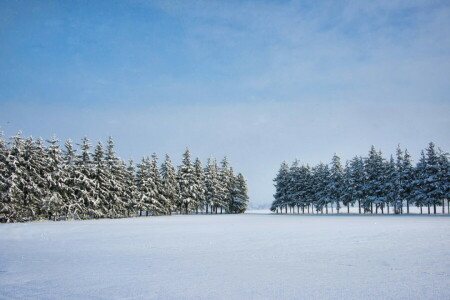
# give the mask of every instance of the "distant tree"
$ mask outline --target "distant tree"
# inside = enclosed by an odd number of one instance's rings
[[[170,159],[169,155],[166,154],[165,160],[161,166],[161,171],[160,171],[162,178],[162,192],[167,201],[168,214],[171,214],[176,208],[178,202],[179,204],[179,189],[177,179],[177,174],[175,169]]]
[[[334,154],[331,164],[329,177],[327,189],[329,197],[331,203],[335,205],[338,213],[340,209],[340,204],[343,198],[343,187],[344,181],[343,174],[343,170],[340,159],[339,155]]]
[[[196,193],[195,195],[197,189],[195,175],[195,170],[192,164],[191,159],[191,155],[189,149],[186,149],[183,155],[182,165],[179,166],[178,173],[178,182],[180,194],[179,202],[180,213],[182,213],[183,209],[186,214],[188,214],[190,210],[194,205],[194,202],[196,198]]]
[[[278,173],[274,180],[276,190],[274,196],[275,200],[272,204],[271,209],[273,211],[278,211],[282,212],[284,206],[287,214],[287,205],[289,200],[288,188],[289,172],[289,168],[286,162],[283,162],[281,165]]]

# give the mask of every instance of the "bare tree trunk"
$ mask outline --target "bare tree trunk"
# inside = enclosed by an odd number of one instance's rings
[[[430,214],[430,204],[427,204],[428,210],[428,214]]]
[[[349,202],[347,205],[347,211],[349,215],[350,213],[349,209],[350,205]]]
[[[446,200],[442,199],[442,214],[446,213],[445,212],[445,201]]]
[[[433,213],[436,214],[436,202],[433,202]]]
[[[411,213],[409,211],[409,199],[406,200],[407,206],[407,214]]]
[[[420,204],[420,214],[423,214],[423,209],[422,211],[423,207],[422,204],[421,206]]]
[[[361,202],[362,201],[358,200],[359,212],[360,215],[361,213]]]
[[[326,204],[326,214],[328,214],[328,204]]]

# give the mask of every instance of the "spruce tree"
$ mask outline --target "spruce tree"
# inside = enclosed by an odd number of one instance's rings
[[[79,145],[81,153],[77,156],[74,171],[75,200],[80,204],[75,206],[81,207],[81,211],[74,210],[75,217],[88,218],[97,218],[103,216],[98,206],[100,205],[98,197],[94,178],[95,176],[93,168],[93,164],[90,151],[91,145],[88,138],[84,137]]]
[[[339,213],[340,206],[343,196],[343,171],[339,156],[335,154],[334,155],[331,163],[329,179],[327,188],[329,197],[331,203],[336,205],[337,213]]]
[[[63,160],[59,146],[59,140],[55,136],[48,140],[49,145],[46,150],[47,154],[48,161],[47,170],[47,194],[44,200],[44,210],[46,213],[48,219],[55,218],[59,217],[63,212],[63,209],[65,202],[64,198],[66,189],[65,174],[63,170]]]
[[[232,209],[232,213],[244,213],[247,208],[249,199],[247,194],[248,190],[246,181],[244,177],[240,172],[235,178],[234,182],[233,195]]]
[[[204,210],[206,203],[206,190],[205,173],[200,160],[201,159],[197,158],[196,159],[194,163],[195,175],[196,184],[195,185],[196,189],[195,193],[196,197],[195,202],[195,209],[196,213],[198,213],[200,209]]]
[[[278,173],[274,180],[275,184],[274,183],[276,190],[274,196],[275,199],[271,207],[271,211],[276,211],[281,213],[284,206],[287,214],[287,205],[290,199],[289,198],[288,184],[289,176],[289,168],[286,162],[283,162],[281,165]]]
[[[196,189],[197,191],[195,176],[195,171],[191,161],[191,155],[189,149],[186,149],[183,155],[182,165],[179,166],[178,173],[178,183],[180,191],[180,204],[179,202],[180,214],[184,210],[185,213],[188,214],[190,210],[195,204],[194,202],[196,198]]]
[[[161,166],[161,173],[163,184],[162,192],[167,200],[168,210],[169,215],[175,210],[178,202],[179,202],[179,190],[176,171],[170,159],[169,155],[166,154],[165,160]]]
[[[441,187],[440,180],[441,171],[440,168],[439,159],[435,147],[434,143],[430,142],[428,147],[426,150],[425,171],[426,177],[424,184],[425,192],[426,193],[427,205],[433,205],[433,213],[436,214],[436,206],[440,204],[444,194],[444,192]]]

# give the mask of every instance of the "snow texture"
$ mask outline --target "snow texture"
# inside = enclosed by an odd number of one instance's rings
[[[38,222],[0,225],[0,299],[450,299],[450,220],[449,216],[385,215],[279,215],[254,212],[240,215],[198,215],[58,222]]]

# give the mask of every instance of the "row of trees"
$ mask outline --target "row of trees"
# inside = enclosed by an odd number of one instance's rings
[[[447,199],[447,212],[449,211],[450,189],[450,175],[449,154],[440,149],[436,150],[434,143],[430,143],[424,152],[422,151],[420,159],[414,168],[408,150],[402,151],[398,146],[395,159],[392,155],[389,160],[384,159],[381,152],[372,147],[367,157],[356,156],[351,160],[342,165],[339,156],[334,155],[329,165],[321,163],[313,167],[301,165],[297,160],[289,167],[284,161],[274,181],[276,189],[271,210],[281,213],[295,212],[297,207],[297,213],[314,212],[319,213],[328,212],[328,208],[334,209],[339,213],[342,206],[346,206],[348,214],[351,207],[357,204],[359,213],[373,213],[384,212],[390,213],[390,207],[396,213],[403,213],[406,205],[406,213],[410,212],[410,205],[420,207],[420,213],[424,213],[422,208],[427,207],[429,215],[432,206],[434,215],[437,211],[437,206],[442,206],[442,213],[445,213],[445,203]]]
[[[208,159],[205,169],[199,159],[191,160],[191,155],[188,149],[184,152],[182,163],[178,168],[174,167],[168,154],[160,167],[156,154],[145,158],[135,167],[131,161],[127,164],[116,156],[113,139],[109,138],[106,147],[100,142],[95,146],[93,153],[88,138],[83,138],[77,150],[70,140],[65,143],[64,148],[60,150],[59,141],[55,137],[47,141],[47,147],[42,139],[25,138],[19,133],[7,142],[0,137],[0,222],[16,222],[43,219],[92,218],[111,218],[141,215],[169,215],[175,212],[184,213],[241,213],[245,211],[248,201],[246,181],[241,173],[236,175],[225,157],[219,167],[215,159]]]

